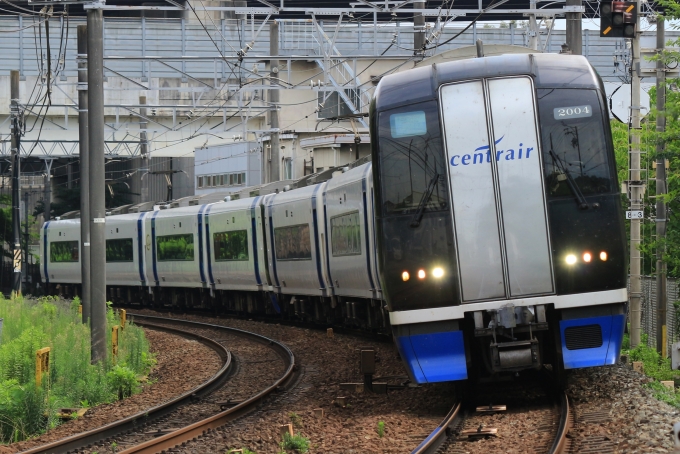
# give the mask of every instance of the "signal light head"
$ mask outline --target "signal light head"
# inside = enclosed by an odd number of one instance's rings
[[[583,261],[587,263],[591,262],[592,258],[592,256],[589,252],[585,252],[583,255]]]
[[[423,279],[425,279],[426,275],[426,273],[424,269],[419,269],[417,273],[417,277],[422,280]]]
[[[566,256],[565,260],[568,265],[573,265],[576,263],[577,259],[575,255],[574,254],[570,254]]]
[[[409,280],[410,278],[410,273],[409,275],[408,271],[403,271],[401,275],[403,281],[405,282]]]
[[[606,261],[608,259],[608,255],[607,252],[603,251],[599,253],[599,256],[601,261]]]

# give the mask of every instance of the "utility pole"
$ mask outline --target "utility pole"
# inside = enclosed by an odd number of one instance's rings
[[[45,159],[45,167],[46,171],[44,177],[44,190],[43,201],[45,217],[45,221],[49,220],[51,216],[51,171],[52,159]]]
[[[29,211],[28,207],[29,199],[29,193],[25,191],[24,196],[24,217],[25,221],[24,230],[24,266],[23,270],[24,278],[24,293],[27,293],[28,287],[28,257],[29,235]]]
[[[566,12],[566,36],[567,44],[573,55],[582,55],[582,12]],[[566,0],[566,6],[568,10],[582,7],[582,0]]]
[[[663,358],[667,358],[667,309],[666,264],[664,260],[666,229],[666,206],[664,198],[667,192],[666,181],[665,152],[665,144],[661,136],[665,131],[666,115],[665,117],[666,85],[665,62],[661,59],[665,44],[664,20],[662,16],[657,16],[656,33],[656,51],[659,58],[656,63],[657,112],[656,123],[656,131],[659,136],[656,143],[656,238],[658,242],[656,254],[656,277],[657,317],[656,348]]]
[[[636,211],[643,210],[643,186],[640,176],[641,157],[640,146],[640,79],[638,71],[640,64],[640,15],[637,16],[635,36],[632,40],[631,91],[631,107],[629,177],[628,185],[630,193],[630,211]],[[641,268],[640,237],[641,223],[640,219],[633,218],[630,222],[630,320],[631,327],[630,332],[630,340],[631,348],[636,347],[641,341]],[[640,7],[637,1],[635,7]]]
[[[89,162],[90,221],[91,307],[91,357],[93,364],[105,360],[107,352],[106,343],[106,291],[105,202],[104,110],[103,69],[103,11],[99,8],[104,2],[91,4],[87,11],[88,92]]]
[[[21,123],[19,79],[19,71],[13,70],[10,73],[10,90],[11,99],[10,103],[11,123],[11,144],[12,178],[12,228],[13,250],[13,269],[12,294],[16,296],[21,296],[22,260],[20,218],[20,197],[19,193],[20,189],[20,139],[22,130]]]
[[[79,109],[79,146],[80,168],[80,215],[81,247],[80,251],[81,259],[81,282],[82,322],[88,324],[91,317],[91,287],[90,264],[90,196],[89,192],[90,182],[89,168],[88,117],[88,105],[87,36],[87,25],[78,25],[77,32],[78,95]]]
[[[270,147],[269,182],[280,181],[280,161],[279,138],[279,118],[278,114],[279,92],[278,88],[269,89],[270,111]],[[270,23],[270,55],[275,56],[279,55],[279,22],[275,20]],[[278,85],[279,71],[279,60],[270,60],[270,85]]]
[[[137,170],[140,174],[140,202],[149,202],[149,179],[148,174],[149,170],[148,144],[147,135],[147,107],[141,107],[140,110],[140,134],[140,165]],[[139,103],[143,106],[147,104],[147,99],[145,95],[141,95],[139,98]]]
[[[420,13],[414,13],[414,55],[416,55],[422,51],[425,41],[425,21],[424,16]],[[425,2],[421,1],[417,1],[413,3],[413,9],[425,9]]]

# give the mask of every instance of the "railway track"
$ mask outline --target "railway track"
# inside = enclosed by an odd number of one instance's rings
[[[155,453],[170,449],[192,440],[248,413],[272,393],[283,390],[292,382],[296,368],[294,354],[283,344],[258,334],[233,328],[183,320],[133,314],[128,314],[137,324],[191,337],[212,347],[223,360],[224,364],[218,373],[200,386],[164,404],[99,428],[22,452],[24,454],[109,452],[112,448],[119,453]],[[252,367],[259,369],[250,376]]]
[[[573,417],[565,391],[555,391],[549,386],[538,384],[533,380],[529,382],[530,390],[523,395],[516,385],[511,385],[511,389],[501,386],[493,390],[483,389],[474,393],[474,397],[457,401],[439,426],[426,437],[411,454],[456,454],[480,452],[513,452],[561,454],[569,452],[570,447],[566,436],[572,423]],[[475,405],[485,400],[490,403],[486,405]],[[509,405],[500,405],[501,401],[509,402]],[[525,388],[527,384],[523,382],[519,389]]]

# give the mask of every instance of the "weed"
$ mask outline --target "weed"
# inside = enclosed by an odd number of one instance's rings
[[[377,425],[377,430],[376,428],[377,433],[380,438],[384,437],[385,431],[385,425],[384,421],[379,421]]]
[[[300,434],[292,435],[285,433],[283,437],[283,440],[280,445],[284,451],[291,450],[296,453],[307,453],[309,449],[310,444],[309,439],[304,437]]]
[[[659,381],[669,381],[680,378],[680,372],[671,369],[670,359],[664,358],[653,348],[647,345],[648,336],[643,333],[641,341],[635,348],[626,352],[629,356],[630,361],[642,361],[644,374],[655,380],[645,385],[652,390],[654,397],[675,407],[680,407],[680,395],[662,385]],[[624,348],[629,346],[629,338],[626,333],[623,344]]]
[[[140,387],[135,372],[131,369],[125,366],[119,365],[115,365],[112,370],[107,373],[107,378],[113,391],[117,394],[118,398],[122,399],[130,396],[137,392]]]
[[[117,451],[117,446],[118,446],[116,442],[112,442],[111,447],[112,453],[115,454]]]
[[[294,412],[288,413],[292,423],[295,428],[301,428],[302,426],[302,418]]]
[[[120,395],[125,396],[138,391],[137,376],[147,375],[155,360],[149,352],[149,346],[142,330],[133,324],[127,325],[119,346],[118,363],[122,370],[114,368],[110,356],[96,365],[91,365],[90,332],[89,327],[81,322],[76,302],[47,296],[36,299],[26,299],[19,297],[8,299],[0,297],[0,317],[5,319],[0,347],[0,443],[21,441],[58,425],[60,421],[56,414],[59,408],[88,407],[113,401]],[[42,387],[35,387],[35,351],[44,347],[51,347],[49,373],[42,376]],[[106,345],[110,345],[110,326],[118,324],[119,320],[112,317],[108,324]]]

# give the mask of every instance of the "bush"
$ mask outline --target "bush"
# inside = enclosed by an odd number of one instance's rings
[[[91,365],[90,328],[82,323],[78,312],[79,300],[67,301],[54,297],[42,297],[36,300],[26,300],[22,298],[4,299],[0,293],[0,318],[4,318],[2,337],[0,341],[0,443],[19,441],[42,432],[58,424],[57,409],[94,405],[110,402],[118,398],[126,397],[140,390],[138,376],[146,375],[155,362],[142,329],[129,322],[119,335],[119,353],[115,365],[110,351],[107,347],[107,358],[99,364]],[[44,347],[51,347],[49,374],[43,376],[41,388],[35,386],[35,355],[37,350]],[[107,346],[111,345],[111,326],[119,323],[119,319],[110,306],[107,310]]]

